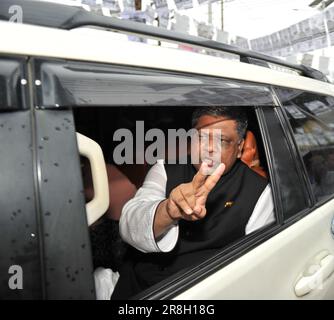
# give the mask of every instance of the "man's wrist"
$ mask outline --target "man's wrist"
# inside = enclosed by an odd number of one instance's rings
[[[167,199],[166,198],[165,209],[165,210],[169,219],[173,222],[175,222],[179,220],[181,218],[177,217],[173,217],[171,213],[170,212],[169,207],[169,203],[167,203],[171,200]]]

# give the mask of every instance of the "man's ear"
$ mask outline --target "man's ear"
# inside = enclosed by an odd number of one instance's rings
[[[242,139],[238,146],[238,153],[237,158],[241,158],[244,144],[245,140],[243,139]]]

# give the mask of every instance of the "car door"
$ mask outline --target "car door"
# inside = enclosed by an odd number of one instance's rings
[[[28,57],[12,57],[0,56],[0,140],[1,146],[0,159],[1,181],[0,202],[1,206],[0,223],[1,238],[0,251],[0,299],[95,299],[95,293],[90,246],[76,133],[74,127],[72,112],[69,107],[48,110],[44,108],[41,98],[47,90],[47,82],[41,72],[38,61]]]
[[[331,228],[333,222],[334,206],[333,194],[327,194],[324,198],[316,199],[300,153],[300,145],[293,140],[298,130],[292,128],[288,122],[293,123],[294,119],[290,119],[286,116],[285,111],[288,100],[283,101],[284,107],[268,108],[259,108],[258,114],[262,124],[262,133],[266,142],[266,150],[274,195],[275,205],[279,225],[271,231],[271,237],[262,243],[192,287],[175,297],[175,299],[334,299],[334,278],[333,271],[334,243],[333,234]],[[326,107],[333,110],[333,104],[327,102]]]
[[[221,78],[197,75],[170,71],[147,69],[136,67],[99,63],[87,63],[80,61],[64,61],[60,59],[39,60],[40,66],[39,76],[46,89],[39,92],[40,105],[47,109],[48,117],[69,105],[73,107],[77,116],[76,126],[80,123],[80,114],[90,109],[99,109],[101,113],[99,118],[91,118],[81,126],[77,126],[77,130],[82,131],[86,125],[90,128],[93,124],[98,126],[98,130],[93,130],[92,137],[96,134],[102,145],[104,140],[107,153],[113,150],[105,143],[113,138],[113,118],[108,114],[107,109],[121,109],[125,107],[131,107],[131,115],[144,109],[148,112],[155,107],[165,108],[167,114],[174,108],[192,108],[205,105],[241,106],[252,108],[257,104],[272,106],[274,102],[269,86]],[[186,286],[192,285],[194,281],[198,282],[198,278],[194,276],[192,281],[180,281],[179,274],[174,277],[149,289],[151,291],[142,294],[139,298],[169,298],[176,293],[175,286],[179,293]],[[252,238],[254,244],[259,236],[270,236],[271,228],[263,233]],[[206,272],[200,269],[200,277],[207,276]],[[103,117],[104,122],[96,122]],[[62,129],[60,120],[58,127]],[[212,267],[207,271],[212,273]],[[170,294],[165,295],[166,289]],[[42,116],[44,112],[39,112]]]

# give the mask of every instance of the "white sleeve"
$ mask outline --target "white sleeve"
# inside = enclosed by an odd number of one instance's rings
[[[179,229],[177,223],[171,225],[159,239],[155,239],[153,229],[153,225],[157,206],[158,206],[160,202],[166,199],[166,189],[167,177],[163,162],[163,160],[159,160],[149,171],[142,186],[137,192],[134,197],[125,204],[122,210],[119,226],[120,234],[123,240],[140,251],[145,252],[169,252],[175,247],[178,237]]]
[[[247,224],[245,231],[246,235],[258,229],[275,221],[274,209],[274,205],[272,195],[271,188],[269,183],[261,195],[258,200],[251,216]]]

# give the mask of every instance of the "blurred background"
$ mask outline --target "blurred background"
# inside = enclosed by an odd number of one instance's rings
[[[302,63],[322,71],[330,81],[334,82],[334,0],[197,0],[39,0],[78,6],[98,14],[132,20],[214,40],[267,54],[295,63]],[[175,46],[187,50],[197,50],[186,46],[158,42],[157,44],[165,46]],[[128,36],[129,40],[150,42],[150,41]],[[226,58],[235,58],[227,55]]]

